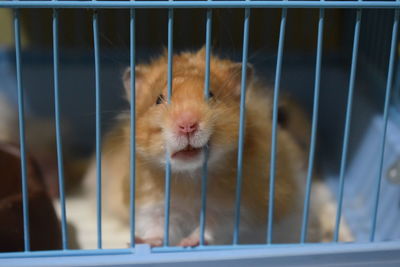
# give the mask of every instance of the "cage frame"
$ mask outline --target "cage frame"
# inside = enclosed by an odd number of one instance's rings
[[[190,262],[213,264],[223,264],[229,262],[243,265],[243,261],[286,265],[299,264],[329,265],[333,261],[340,266],[369,265],[371,261],[396,265],[400,264],[400,241],[374,242],[377,214],[384,157],[386,133],[390,107],[394,75],[400,6],[400,1],[286,1],[108,1],[0,1],[0,8],[14,8],[14,28],[20,137],[24,228],[25,252],[0,253],[0,265],[9,266],[28,265],[32,266],[61,265],[75,266],[90,265],[124,266],[139,264],[171,264]],[[93,250],[68,250],[67,220],[65,212],[65,197],[64,192],[62,146],[59,117],[58,80],[58,8],[84,8],[93,9],[93,26],[96,92],[96,148],[97,170],[101,170],[100,100],[101,96],[100,71],[97,9],[108,8],[131,9],[130,20],[130,63],[131,69],[135,70],[135,9],[146,8],[159,8],[168,9],[168,102],[172,92],[173,10],[180,8],[201,8],[207,10],[206,35],[206,63],[205,96],[208,97],[210,48],[212,8],[241,8],[245,11],[244,22],[241,90],[240,137],[244,135],[246,74],[248,41],[248,20],[252,8],[281,8],[282,12],[274,92],[271,166],[275,165],[277,106],[279,95],[280,70],[282,63],[285,28],[286,10],[290,8],[316,8],[320,9],[316,58],[316,69],[311,142],[307,180],[307,191],[304,202],[305,210],[300,244],[286,245],[271,244],[272,228],[272,216],[269,217],[267,243],[260,245],[238,245],[238,234],[240,205],[236,205],[236,214],[234,240],[233,245],[221,246],[204,246],[205,195],[206,173],[202,179],[202,214],[200,223],[202,236],[201,246],[193,248],[168,247],[168,235],[165,236],[163,247],[151,249],[148,245],[136,245],[134,239],[134,217],[131,221],[131,249],[102,249],[101,234],[101,171],[97,175],[97,206],[98,248]],[[27,180],[25,147],[23,91],[21,62],[20,24],[19,8],[40,8],[53,9],[53,53],[56,133],[61,207],[62,243],[63,249],[58,251],[30,251],[27,189]],[[356,73],[359,27],[362,9],[377,8],[394,9],[392,36],[388,68],[383,115],[384,125],[381,143],[379,175],[376,180],[376,190],[369,243],[346,244],[338,243],[338,237],[344,182],[343,178],[346,160],[352,105],[352,95]],[[352,61],[346,117],[346,124],[342,150],[339,201],[339,210],[337,214],[334,243],[325,244],[305,244],[307,224],[309,198],[314,157],[318,104],[318,98],[323,39],[324,10],[330,8],[348,8],[357,10],[353,44]],[[240,202],[241,175],[240,170],[243,145],[243,138],[239,138],[238,166],[236,204]],[[167,163],[166,179],[167,183],[166,200],[165,233],[168,233],[169,185],[171,172]],[[135,142],[131,142],[131,191],[134,192],[134,172]],[[135,77],[132,73],[131,86],[131,103],[135,103]],[[135,135],[134,104],[131,108],[131,137]],[[269,181],[273,186],[275,174],[272,167]],[[131,193],[131,210],[134,210],[134,195]],[[272,215],[273,203],[268,213]],[[274,194],[272,185],[270,195]]]

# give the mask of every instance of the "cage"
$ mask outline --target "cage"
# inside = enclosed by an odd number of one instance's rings
[[[333,263],[344,266],[365,265],[381,265],[398,266],[400,252],[399,202],[400,192],[400,86],[398,62],[398,28],[400,3],[395,1],[120,1],[0,1],[0,14],[7,22],[0,26],[3,47],[0,52],[0,92],[7,96],[6,104],[17,107],[21,162],[21,189],[22,194],[20,251],[0,252],[0,266],[76,266],[181,265],[198,264],[243,266],[286,265],[329,265]],[[166,47],[169,53],[198,48],[205,44],[208,56],[212,47],[215,53],[224,54],[242,63],[251,62],[261,77],[269,84],[274,97],[273,114],[275,127],[278,111],[278,100],[282,93],[290,93],[305,108],[312,123],[307,160],[307,182],[304,203],[306,217],[313,177],[317,170],[334,198],[333,239],[327,243],[305,243],[307,220],[296,244],[275,244],[266,238],[265,244],[212,246],[202,245],[192,248],[165,246],[155,248],[135,243],[134,231],[116,232],[102,217],[100,204],[89,206],[73,193],[66,195],[64,185],[70,174],[64,172],[64,167],[75,158],[91,155],[92,151],[100,158],[101,137],[108,130],[117,114],[127,108],[121,96],[120,78],[125,67],[146,61]],[[55,122],[38,130],[40,134],[53,142],[52,163],[58,167],[51,175],[57,177],[50,182],[59,186],[59,201],[54,202],[61,225],[56,249],[47,250],[31,248],[34,231],[30,225],[32,208],[28,204],[29,176],[25,151],[38,137],[29,137],[29,124],[38,125],[32,118],[41,118]],[[351,243],[338,242],[340,217],[345,218],[354,239]],[[79,223],[82,219],[91,221],[78,227],[79,249],[74,248],[68,221]],[[130,246],[111,241],[121,236],[131,238]],[[84,231],[85,240],[79,238]],[[44,131],[53,132],[48,137]]]

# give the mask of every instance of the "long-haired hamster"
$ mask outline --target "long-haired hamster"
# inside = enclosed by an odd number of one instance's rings
[[[208,100],[204,96],[205,62],[205,49],[178,54],[173,56],[173,74],[171,102],[167,104],[167,58],[166,53],[146,64],[136,66],[136,162],[135,235],[151,245],[161,245],[164,237],[164,201],[166,156],[171,163],[170,245],[195,246],[199,241],[199,217],[201,206],[201,186],[202,168],[205,158],[204,150],[208,147],[208,176],[205,239],[208,244],[228,244],[232,242],[234,229],[239,123],[242,64],[212,56],[210,68],[210,94]],[[239,237],[239,243],[265,243],[266,229],[269,202],[269,187],[272,102],[267,93],[268,89],[257,80],[252,65],[247,65],[246,110],[243,162],[242,190]],[[287,130],[280,128],[277,140],[273,242],[299,242],[300,234],[304,185],[304,159],[301,146]],[[103,202],[108,213],[129,225],[130,141],[130,124],[129,111],[119,116],[116,126],[106,135],[102,150]],[[311,211],[309,240],[319,240],[318,224]],[[94,161],[87,173],[88,184],[94,188],[96,166]],[[130,100],[130,69],[123,76],[126,98]]]

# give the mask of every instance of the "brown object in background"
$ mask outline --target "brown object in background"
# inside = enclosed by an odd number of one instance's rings
[[[19,147],[15,145],[0,142],[0,216],[1,220],[0,227],[0,252],[23,251],[24,247],[23,212],[22,201],[21,168]],[[30,246],[32,250],[48,250],[61,248],[61,240],[60,225],[50,199],[44,185],[40,171],[33,159],[27,156],[27,175],[29,211]]]
[[[41,177],[46,187],[49,195],[51,199],[55,199],[59,198],[59,172],[55,131],[55,125],[53,121],[45,118],[31,117],[26,122],[26,138],[27,150],[31,156],[35,159],[41,171]],[[65,190],[67,194],[76,189],[79,188],[80,184],[87,167],[89,159],[76,155],[75,151],[71,149],[68,143],[64,143],[63,150],[63,169]],[[64,121],[62,129],[62,135],[67,136],[70,132],[70,125],[68,121]],[[15,132],[15,136],[18,136],[18,132]]]

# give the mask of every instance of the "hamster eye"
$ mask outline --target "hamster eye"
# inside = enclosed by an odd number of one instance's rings
[[[162,103],[165,99],[163,95],[161,94],[157,97],[156,104],[158,105]]]
[[[287,125],[288,120],[287,115],[287,113],[285,109],[283,108],[285,107],[278,107],[278,124],[283,125],[281,126],[286,127]]]
[[[215,96],[214,95],[210,90],[209,92],[209,96],[207,97],[211,98]]]

